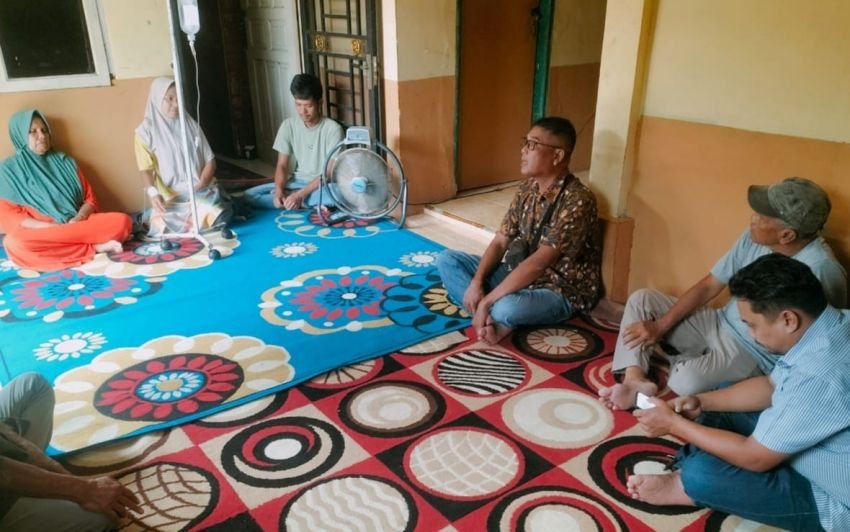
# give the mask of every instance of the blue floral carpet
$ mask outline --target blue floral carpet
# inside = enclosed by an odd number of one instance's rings
[[[51,454],[62,454],[132,435],[185,423],[290,387],[337,367],[380,356],[469,325],[468,317],[447,299],[433,264],[440,246],[388,222],[346,221],[329,227],[319,224],[314,212],[265,212],[237,228],[233,240],[216,234],[210,238],[223,257],[214,262],[198,239],[175,239],[176,249],[166,250],[154,242],[130,242],[122,254],[98,255],[95,260],[78,268],[43,274],[18,268],[0,256],[0,383],[24,372],[37,371],[53,382],[57,398]]]

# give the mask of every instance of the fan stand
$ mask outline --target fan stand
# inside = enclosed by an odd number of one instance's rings
[[[215,260],[221,258],[221,252],[212,245],[200,229],[193,177],[198,171],[192,169],[188,157],[184,156],[184,171],[188,182],[189,200],[191,207],[192,222],[190,231],[182,232],[171,232],[160,235],[160,248],[166,251],[176,249],[177,245],[168,238],[193,238],[200,242],[204,248],[208,248],[208,255],[210,259]],[[175,23],[176,0],[168,0],[169,25],[171,36],[172,59],[175,73],[175,86],[178,103],[178,114],[184,154],[188,154],[190,149],[186,126],[186,113],[184,105],[182,82],[183,64],[177,51],[179,46],[178,35]],[[225,225],[221,232],[222,238],[229,239],[234,238],[234,233]],[[189,39],[190,46],[194,56],[194,39]],[[208,228],[207,232],[216,231],[216,226]]]
[[[394,212],[401,202],[401,210],[400,215],[396,222],[397,227],[403,228],[407,212],[407,183],[403,168],[399,159],[387,146],[376,140],[372,140],[370,131],[367,127],[355,126],[348,128],[344,139],[331,149],[326,158],[323,170],[316,209],[317,215],[323,225],[329,226],[350,218],[372,220],[383,218]],[[333,172],[333,163],[338,154],[343,154],[344,150],[357,146],[366,148],[375,154],[377,148],[387,155],[398,171],[400,178],[400,188],[398,196],[382,210],[367,214],[357,212],[347,207],[345,201],[338,196],[333,185],[329,183],[328,168]],[[351,187],[354,192],[366,194],[370,179],[366,176],[359,176],[351,179]],[[324,204],[322,196],[326,194],[331,197],[337,210],[332,214]]]

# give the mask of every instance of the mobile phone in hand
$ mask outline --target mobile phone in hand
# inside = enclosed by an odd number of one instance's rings
[[[643,409],[654,408],[656,405],[650,401],[648,396],[640,392],[637,392],[636,397],[636,408]]]

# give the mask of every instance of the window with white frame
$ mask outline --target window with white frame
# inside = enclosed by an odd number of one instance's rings
[[[0,0],[0,92],[11,92],[110,85],[110,75],[101,22],[98,0]]]

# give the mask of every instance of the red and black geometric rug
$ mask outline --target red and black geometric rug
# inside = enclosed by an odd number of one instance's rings
[[[658,508],[629,498],[624,485],[631,472],[662,472],[680,445],[673,440],[646,437],[629,412],[611,412],[596,400],[598,388],[613,383],[609,365],[617,331],[612,325],[579,317],[563,325],[517,331],[498,346],[485,346],[458,331],[394,354],[333,371],[294,388],[181,427],[159,432],[65,459],[69,469],[81,474],[114,474],[140,496],[145,512],[124,526],[124,530],[240,530],[481,531],[656,530],[769,530],[759,525],[719,513],[681,507]]]

